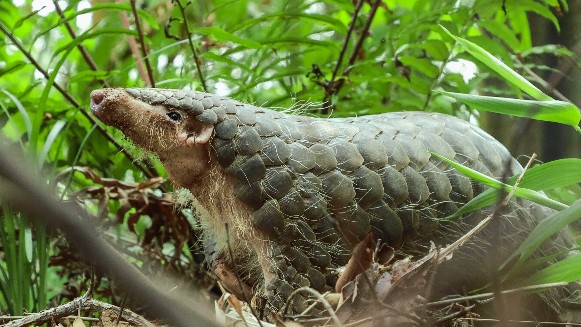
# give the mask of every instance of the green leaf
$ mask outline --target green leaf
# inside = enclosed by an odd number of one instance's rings
[[[321,23],[329,26],[338,33],[343,34],[347,33],[347,29],[344,24],[340,21],[329,16],[317,14],[312,14],[297,12],[283,12],[285,13],[280,13],[265,15],[259,17],[254,19],[250,19],[239,25],[234,28],[233,31],[241,31],[259,23],[268,21],[273,20],[286,21],[290,19],[294,19],[306,21],[311,21],[315,23]]]
[[[228,32],[223,29],[216,27],[203,27],[201,28],[196,28],[193,30],[195,35],[197,33],[205,35],[210,35],[214,37],[217,41],[224,42],[228,41],[245,46],[245,47],[255,49],[259,49],[263,46],[260,43],[253,40],[242,38],[234,35]]]
[[[522,49],[522,45],[521,43],[515,34],[515,32],[509,28],[506,24],[496,21],[492,20],[479,21],[478,24],[483,27],[496,37],[500,38],[503,41],[512,49],[520,52]]]
[[[497,203],[499,200],[499,190],[492,188],[490,188],[480,194],[472,199],[453,214],[442,219],[445,220],[452,220],[460,217],[467,214]]]
[[[436,153],[430,152],[433,155],[444,161],[466,176],[491,187],[502,190],[507,193],[512,191],[513,187],[512,185],[505,184],[479,172],[455,162]],[[566,205],[551,199],[540,193],[533,190],[520,187],[517,187],[514,191],[514,195],[543,205],[556,210],[562,210],[568,207]]]
[[[581,114],[578,108],[571,103],[556,100],[542,101],[527,100],[485,96],[442,91],[436,91],[454,98],[477,110],[499,113],[545,121],[555,122],[577,127],[581,119]]]
[[[244,62],[233,60],[228,56],[223,55],[219,55],[215,53],[211,52],[204,52],[200,54],[200,58],[202,58],[216,62],[222,62],[233,68],[238,67],[243,70],[250,73],[252,70],[251,68],[246,66]]]
[[[78,36],[70,42],[65,45],[60,47],[55,50],[53,56],[57,56],[59,54],[64,51],[70,52],[71,48],[72,49],[86,40],[95,38],[98,36],[112,34],[124,34],[139,37],[138,32],[127,29],[113,28],[104,28],[94,32],[86,32]]]
[[[18,60],[18,61],[11,63],[5,67],[1,69],[0,70],[0,77],[2,77],[4,75],[17,71],[22,68],[27,67],[28,64],[24,61]]]
[[[547,218],[543,219],[522,243],[518,249],[508,258],[502,266],[501,269],[506,266],[510,262],[517,258],[517,266],[532,255],[543,241],[558,232],[570,223],[580,218],[581,218],[581,200],[578,200],[569,207]]]
[[[441,40],[435,39],[431,39],[417,45],[418,48],[425,49],[433,59],[443,61],[447,59],[450,53],[450,51],[447,46],[446,43]]]
[[[565,159],[561,159],[534,166],[526,171],[519,185],[525,187],[536,190],[547,190],[570,185],[581,183],[581,159],[577,158],[569,158]],[[510,179],[512,183],[517,178],[514,177]]]
[[[46,159],[51,148],[55,140],[64,126],[65,126],[66,122],[65,120],[60,120],[55,123],[53,127],[49,133],[43,145],[43,147],[39,156],[38,161],[40,168],[45,163]]]
[[[528,278],[523,284],[528,285],[562,282],[573,282],[581,280],[581,254],[576,254],[568,257],[539,271],[538,271]]]
[[[27,228],[24,229],[24,244],[21,244],[24,246],[25,250],[26,258],[28,263],[32,263],[33,257],[33,247],[34,247],[31,229],[27,227]]]
[[[92,81],[96,79],[106,79],[120,73],[116,70],[111,70],[107,71],[103,70],[99,70],[95,71],[91,70],[86,70],[78,73],[74,75],[70,76],[69,81],[71,83],[80,83],[86,81]]]
[[[535,1],[528,1],[521,3],[519,3],[515,6],[508,5],[508,10],[515,9],[513,10],[528,11],[533,12],[537,14],[546,18],[551,21],[557,30],[557,32],[560,32],[560,28],[559,23],[557,18],[550,9],[546,6],[539,3]]]
[[[552,44],[541,45],[532,47],[522,52],[521,55],[523,57],[527,57],[533,55],[545,55],[547,54],[567,57],[575,59],[576,54],[562,45]]]
[[[29,115],[27,111],[19,100],[11,93],[5,90],[0,90],[0,92],[4,93],[14,104],[20,113],[23,118],[24,123],[25,125],[26,133],[29,139],[31,137],[33,133],[33,129],[31,120]]]
[[[427,76],[431,78],[437,77],[441,70],[436,66],[428,59],[421,58],[417,58],[412,56],[401,56],[397,58],[406,66],[409,66],[416,69]]]
[[[519,187],[525,187],[534,190],[548,190],[581,183],[581,159],[573,158],[567,158],[553,161],[532,167],[527,170],[519,183]],[[483,192],[468,202],[454,214],[445,219],[453,219],[493,204],[498,202],[499,190],[492,188]],[[510,178],[506,184],[513,185],[519,176],[517,175]]]
[[[491,69],[496,72],[509,82],[513,84],[526,93],[535,99],[541,101],[553,100],[552,98],[545,94],[519,74],[481,47],[472,42],[454,35],[450,33],[447,29],[440,25],[441,28],[449,35],[453,38],[467,51],[473,56]]]
[[[44,30],[40,32],[33,38],[31,43],[33,43],[40,37],[61,25],[72,20],[76,19],[77,16],[101,10],[115,10],[126,11],[132,14],[132,9],[130,5],[117,3],[107,3],[105,4],[95,4],[90,7],[79,11],[75,11],[71,14],[59,19],[55,24]],[[142,9],[138,9],[139,16],[147,21],[148,23],[153,29],[157,30],[159,29],[159,25],[154,17],[146,11]]]
[[[293,44],[300,44],[317,46],[322,47],[328,49],[334,49],[332,48],[338,49],[338,46],[336,42],[317,40],[307,38],[297,37],[284,37],[286,38],[269,39],[261,40],[261,44],[265,45],[282,44],[286,43]]]

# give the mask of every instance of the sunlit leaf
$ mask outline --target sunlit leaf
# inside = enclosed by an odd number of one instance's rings
[[[543,101],[526,100],[486,96],[442,91],[439,92],[454,98],[477,110],[492,112],[545,121],[555,122],[577,127],[581,119],[581,114],[578,108],[574,104],[567,102],[555,100]]]
[[[541,270],[536,272],[525,281],[522,283],[526,285],[543,284],[561,282],[573,282],[581,280],[581,254],[568,256],[568,257]]]
[[[505,64],[490,53],[474,43],[462,38],[455,36],[442,26],[441,27],[444,31],[453,38],[467,51],[477,59],[504,78],[504,79],[513,84],[537,100],[543,101],[552,100],[552,98],[545,94],[519,74]]]

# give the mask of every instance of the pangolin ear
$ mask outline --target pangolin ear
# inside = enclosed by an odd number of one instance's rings
[[[192,132],[188,133],[186,143],[189,146],[193,146],[205,144],[209,142],[211,138],[214,129],[214,125],[205,124],[201,124]]]

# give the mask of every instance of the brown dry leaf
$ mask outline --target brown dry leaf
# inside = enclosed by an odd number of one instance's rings
[[[377,319],[369,320],[368,325],[373,326],[378,324],[382,326],[415,326],[420,319],[416,312],[422,308],[423,300],[430,268],[435,264],[438,251],[433,248],[427,255],[416,261],[408,259],[399,260],[392,263],[389,271],[385,271],[385,267],[380,265],[368,265],[369,269],[359,274],[355,278],[344,285],[341,290],[341,299],[336,311],[336,315],[341,322],[354,321],[373,317]],[[376,253],[375,258],[381,257],[388,262],[393,258],[390,249],[385,249],[385,255],[381,256]]]
[[[72,167],[61,172],[55,180],[57,182],[65,178],[69,173],[80,172],[86,178],[101,186],[90,186],[74,194],[74,198],[81,202],[87,200],[97,201],[98,217],[103,220],[109,216],[109,200],[119,200],[120,206],[115,215],[117,223],[122,223],[128,212],[135,210],[128,218],[128,227],[132,232],[136,232],[134,227],[142,215],[148,215],[152,220],[152,226],[146,230],[142,245],[149,245],[155,238],[159,245],[171,240],[176,240],[178,245],[187,241],[191,234],[188,222],[181,212],[174,210],[177,205],[169,193],[159,197],[154,191],[165,181],[160,176],[137,183],[131,182],[125,182],[110,178],[102,178],[94,171],[86,167]]]
[[[368,233],[367,237],[358,244],[353,250],[352,255],[343,272],[337,281],[335,288],[335,292],[341,292],[341,290],[347,283],[351,281],[357,276],[368,269],[373,262],[373,256],[374,242],[372,233]]]
[[[93,215],[99,227],[104,230],[116,229],[117,225],[124,224],[134,233],[135,237],[126,237],[117,241],[130,246],[140,244],[144,250],[143,254],[155,260],[164,260],[164,269],[171,269],[178,272],[183,273],[184,277],[196,283],[203,283],[202,288],[209,289],[215,282],[205,273],[201,252],[200,232],[191,228],[187,210],[175,210],[181,207],[170,192],[161,194],[159,190],[165,180],[161,178],[154,178],[137,183],[121,181],[109,178],[102,178],[94,171],[86,167],[73,167],[60,172],[54,183],[64,183],[70,174],[75,174],[75,181],[81,181],[73,186],[91,184],[76,192],[68,191],[70,200],[89,213]],[[85,261],[77,256],[74,251],[63,245],[57,258],[51,257],[51,265],[70,266],[75,265],[73,275],[84,268]],[[190,239],[192,243],[189,247],[194,257],[194,262],[181,260],[182,251],[175,251],[171,254],[165,254],[163,250],[166,243],[172,243],[176,249],[182,249]],[[74,298],[80,296],[82,287],[70,287],[66,295]],[[145,229],[138,229],[136,224],[143,222],[145,215],[149,218],[148,223],[142,225]],[[112,292],[107,288],[103,288],[97,292]]]
[[[243,310],[243,305],[234,294],[226,294],[226,299],[230,305],[238,314],[243,321],[246,326],[247,324],[247,323],[244,317]]]

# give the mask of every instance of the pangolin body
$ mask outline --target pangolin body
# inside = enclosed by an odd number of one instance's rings
[[[448,216],[484,189],[430,153],[436,153],[490,176],[511,176],[523,170],[503,145],[477,127],[455,117],[436,113],[399,112],[350,118],[320,118],[292,115],[246,104],[227,98],[194,91],[154,89],[104,89],[92,93],[92,110],[101,120],[120,129],[136,143],[158,154],[171,177],[198,197],[198,206],[205,216],[207,257],[218,276],[224,279],[233,271],[226,250],[223,223],[228,222],[232,232],[228,241],[235,247],[254,254],[236,254],[237,267],[257,266],[242,275],[245,283],[241,291],[239,284],[223,281],[240,297],[258,296],[272,310],[281,309],[291,291],[301,286],[309,286],[322,292],[333,287],[332,269],[346,264],[353,247],[371,232],[375,238],[394,247],[419,239],[437,239],[438,223],[434,218]],[[294,302],[296,312],[304,309],[305,304],[299,298]]]

